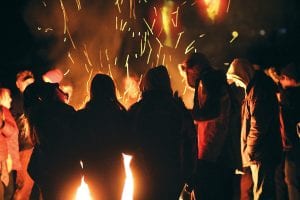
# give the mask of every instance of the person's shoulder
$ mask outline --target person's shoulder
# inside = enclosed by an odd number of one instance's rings
[[[129,113],[133,113],[137,111],[142,105],[143,104],[143,100],[139,100],[139,101],[130,106],[127,112]]]

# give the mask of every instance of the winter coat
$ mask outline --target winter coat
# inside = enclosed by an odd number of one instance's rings
[[[242,108],[242,121],[241,142],[241,146],[243,166],[249,166],[256,163],[267,162],[270,164],[277,164],[280,160],[282,148],[279,125],[279,113],[278,104],[276,96],[276,87],[272,80],[260,71],[256,71],[253,77],[247,86],[246,93]]]
[[[219,71],[209,68],[201,73],[196,85],[194,101],[193,113],[193,117],[197,124],[198,130],[198,159],[202,159],[214,162],[218,160],[220,156],[223,152],[223,148],[226,141],[228,135],[228,131],[230,114],[231,102],[228,90],[228,86],[226,82],[225,75]]]
[[[150,177],[153,176],[151,180],[159,174],[160,176],[158,182],[169,174],[173,174],[174,177],[179,177],[179,179],[187,181],[194,171],[195,167],[197,151],[196,141],[197,142],[195,129],[192,118],[181,100],[177,97],[173,97],[172,94],[158,90],[152,90],[150,91],[144,92],[142,99],[131,107],[129,111],[131,126],[131,131],[133,135],[135,147],[135,157],[137,165],[140,167],[144,166],[144,170],[148,172]]]
[[[51,174],[55,173],[59,174],[67,172],[63,169],[68,169],[68,167],[74,167],[75,164],[77,164],[79,168],[79,160],[75,163],[76,161],[74,150],[76,147],[73,138],[74,134],[71,128],[71,123],[74,116],[75,110],[70,106],[62,102],[57,101],[55,102],[45,102],[38,106],[35,110],[31,115],[33,123],[32,124],[36,133],[38,138],[38,142],[35,146],[31,157],[28,169],[31,177],[36,181],[40,180],[45,181],[47,178],[44,177],[52,176]]]
[[[125,174],[122,153],[127,153],[127,146],[129,146],[129,140],[126,116],[126,111],[119,103],[108,98],[105,98],[97,100],[93,100],[88,103],[85,108],[77,112],[74,124],[76,128],[75,130],[78,137],[78,145],[80,154],[80,158],[83,162],[84,166],[85,179],[89,185],[94,198],[99,199],[120,199],[125,179]]]
[[[12,166],[11,170],[18,170],[22,167],[21,166],[20,160],[19,153],[18,134],[19,132],[15,121],[11,113],[6,107],[2,106],[1,107],[1,108],[3,111],[5,118],[5,125],[1,130],[0,128],[1,137],[4,136],[6,143],[5,145],[7,146],[7,153],[11,156],[12,162]],[[0,147],[0,148],[5,150],[5,147]]]
[[[300,121],[300,102],[299,104],[300,96],[300,86],[296,86],[298,87],[289,87],[280,91],[280,96],[281,102],[280,102],[282,118],[283,122],[283,128],[282,132],[283,138],[283,146],[285,151],[296,150],[299,154],[300,150],[300,144],[299,135],[297,135],[297,125]]]

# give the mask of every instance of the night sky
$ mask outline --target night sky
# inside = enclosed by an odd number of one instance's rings
[[[138,78],[150,67],[160,64],[166,64],[173,79],[178,78],[177,65],[184,60],[187,47],[192,43],[192,51],[197,50],[205,53],[216,68],[226,69],[227,65],[234,57],[245,57],[264,67],[273,66],[280,67],[287,63],[298,59],[300,40],[300,23],[299,0],[223,0],[221,11],[214,21],[209,20],[202,4],[194,1],[173,1],[172,13],[178,8],[178,23],[176,27],[172,25],[171,30],[172,46],[165,45],[166,35],[161,26],[161,10],[166,1],[135,0],[135,9],[130,11],[130,3],[134,0],[123,0],[119,11],[115,2],[122,2],[113,0],[8,0],[2,3],[1,22],[1,59],[0,80],[3,85],[8,86],[13,85],[15,74],[22,69],[31,69],[37,76],[52,68],[58,68],[67,73],[66,78],[77,88],[87,81],[88,77],[98,72],[111,73],[116,81],[120,91],[122,91],[122,78],[126,73],[126,62],[129,67],[130,76]],[[144,33],[148,31],[148,41],[145,45],[145,51],[142,56],[140,51]],[[68,31],[64,32],[64,19],[62,3],[68,19],[67,24]],[[238,37],[230,43],[233,31],[238,32]],[[151,25],[156,18],[151,34],[145,22]],[[181,32],[183,33],[176,49],[175,44]],[[170,15],[174,21],[176,14]],[[164,46],[159,50],[159,42]]]

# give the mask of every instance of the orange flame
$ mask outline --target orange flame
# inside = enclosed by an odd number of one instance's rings
[[[125,170],[126,178],[123,190],[122,196],[122,200],[133,200],[134,182],[132,172],[130,167],[130,163],[132,158],[132,156],[124,154],[121,155],[123,155],[124,165]]]
[[[220,0],[204,0],[204,2],[206,5],[206,9],[208,17],[212,20],[214,20],[217,15],[218,15],[220,6]]]
[[[84,176],[82,176],[81,183],[81,184],[78,188],[76,194],[76,199],[74,200],[92,200],[91,194],[90,193],[89,188],[85,181],[84,180]]]

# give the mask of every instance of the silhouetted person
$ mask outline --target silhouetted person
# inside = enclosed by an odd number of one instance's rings
[[[64,103],[65,94],[59,89],[58,84],[42,83],[33,83],[24,91],[24,102],[26,109],[26,113],[29,119],[31,127],[34,129],[36,136],[36,143],[30,160],[28,169],[29,173],[41,190],[44,200],[51,200],[55,199],[59,200],[75,198],[68,195],[74,195],[76,187],[79,186],[80,178],[80,172],[76,170],[80,165],[75,151],[76,145],[74,142],[74,133],[71,128],[71,127],[75,111],[72,107]]]
[[[277,171],[277,180],[276,184],[277,188],[277,200],[283,200],[288,198],[290,200],[296,200],[300,199],[300,133],[300,82],[299,73],[297,70],[297,66],[295,63],[291,63],[281,69],[279,82],[282,87],[280,91],[280,96],[281,122],[281,130],[283,147],[284,155],[282,163]],[[287,195],[286,195],[285,185],[281,183],[286,183]]]
[[[225,75],[220,71],[213,69],[205,55],[201,53],[191,53],[183,64],[183,68],[185,68],[188,83],[190,87],[195,88],[194,103],[192,111],[193,117],[197,125],[198,143],[197,183],[196,184],[196,198],[205,200],[218,199],[231,199],[226,195],[232,195],[232,185],[233,171],[229,166],[231,161],[227,153],[226,142],[229,137],[229,129],[231,105],[231,101]]]
[[[134,140],[135,153],[133,163],[133,169],[135,184],[135,199],[140,200],[154,200],[178,199],[184,183],[190,184],[190,179],[195,169],[197,150],[197,144],[195,128],[191,117],[180,98],[173,96],[169,75],[165,66],[159,66],[149,70],[146,74],[141,85],[142,95],[142,99],[131,107],[129,111],[130,116],[131,130]]]
[[[245,92],[245,97],[242,108],[242,114],[241,147],[243,167],[250,167],[253,183],[253,192],[254,200],[271,200],[275,199],[275,167],[279,164],[281,155],[281,142],[279,126],[279,115],[278,102],[276,96],[276,86],[270,78],[266,76],[261,70],[255,70],[254,66],[245,59],[235,59],[231,64],[227,72],[227,79],[231,80],[238,86],[243,88]]]
[[[90,188],[93,199],[113,200],[117,200],[121,199],[122,190],[124,185],[125,178],[125,174],[123,162],[122,153],[126,151],[126,147],[129,143],[125,141],[128,138],[126,124],[126,110],[117,99],[115,86],[113,80],[107,75],[101,74],[97,74],[93,79],[91,83],[90,94],[90,99],[84,108],[76,113],[75,129],[79,137],[79,143],[81,154],[81,158],[83,162],[85,179]]]

